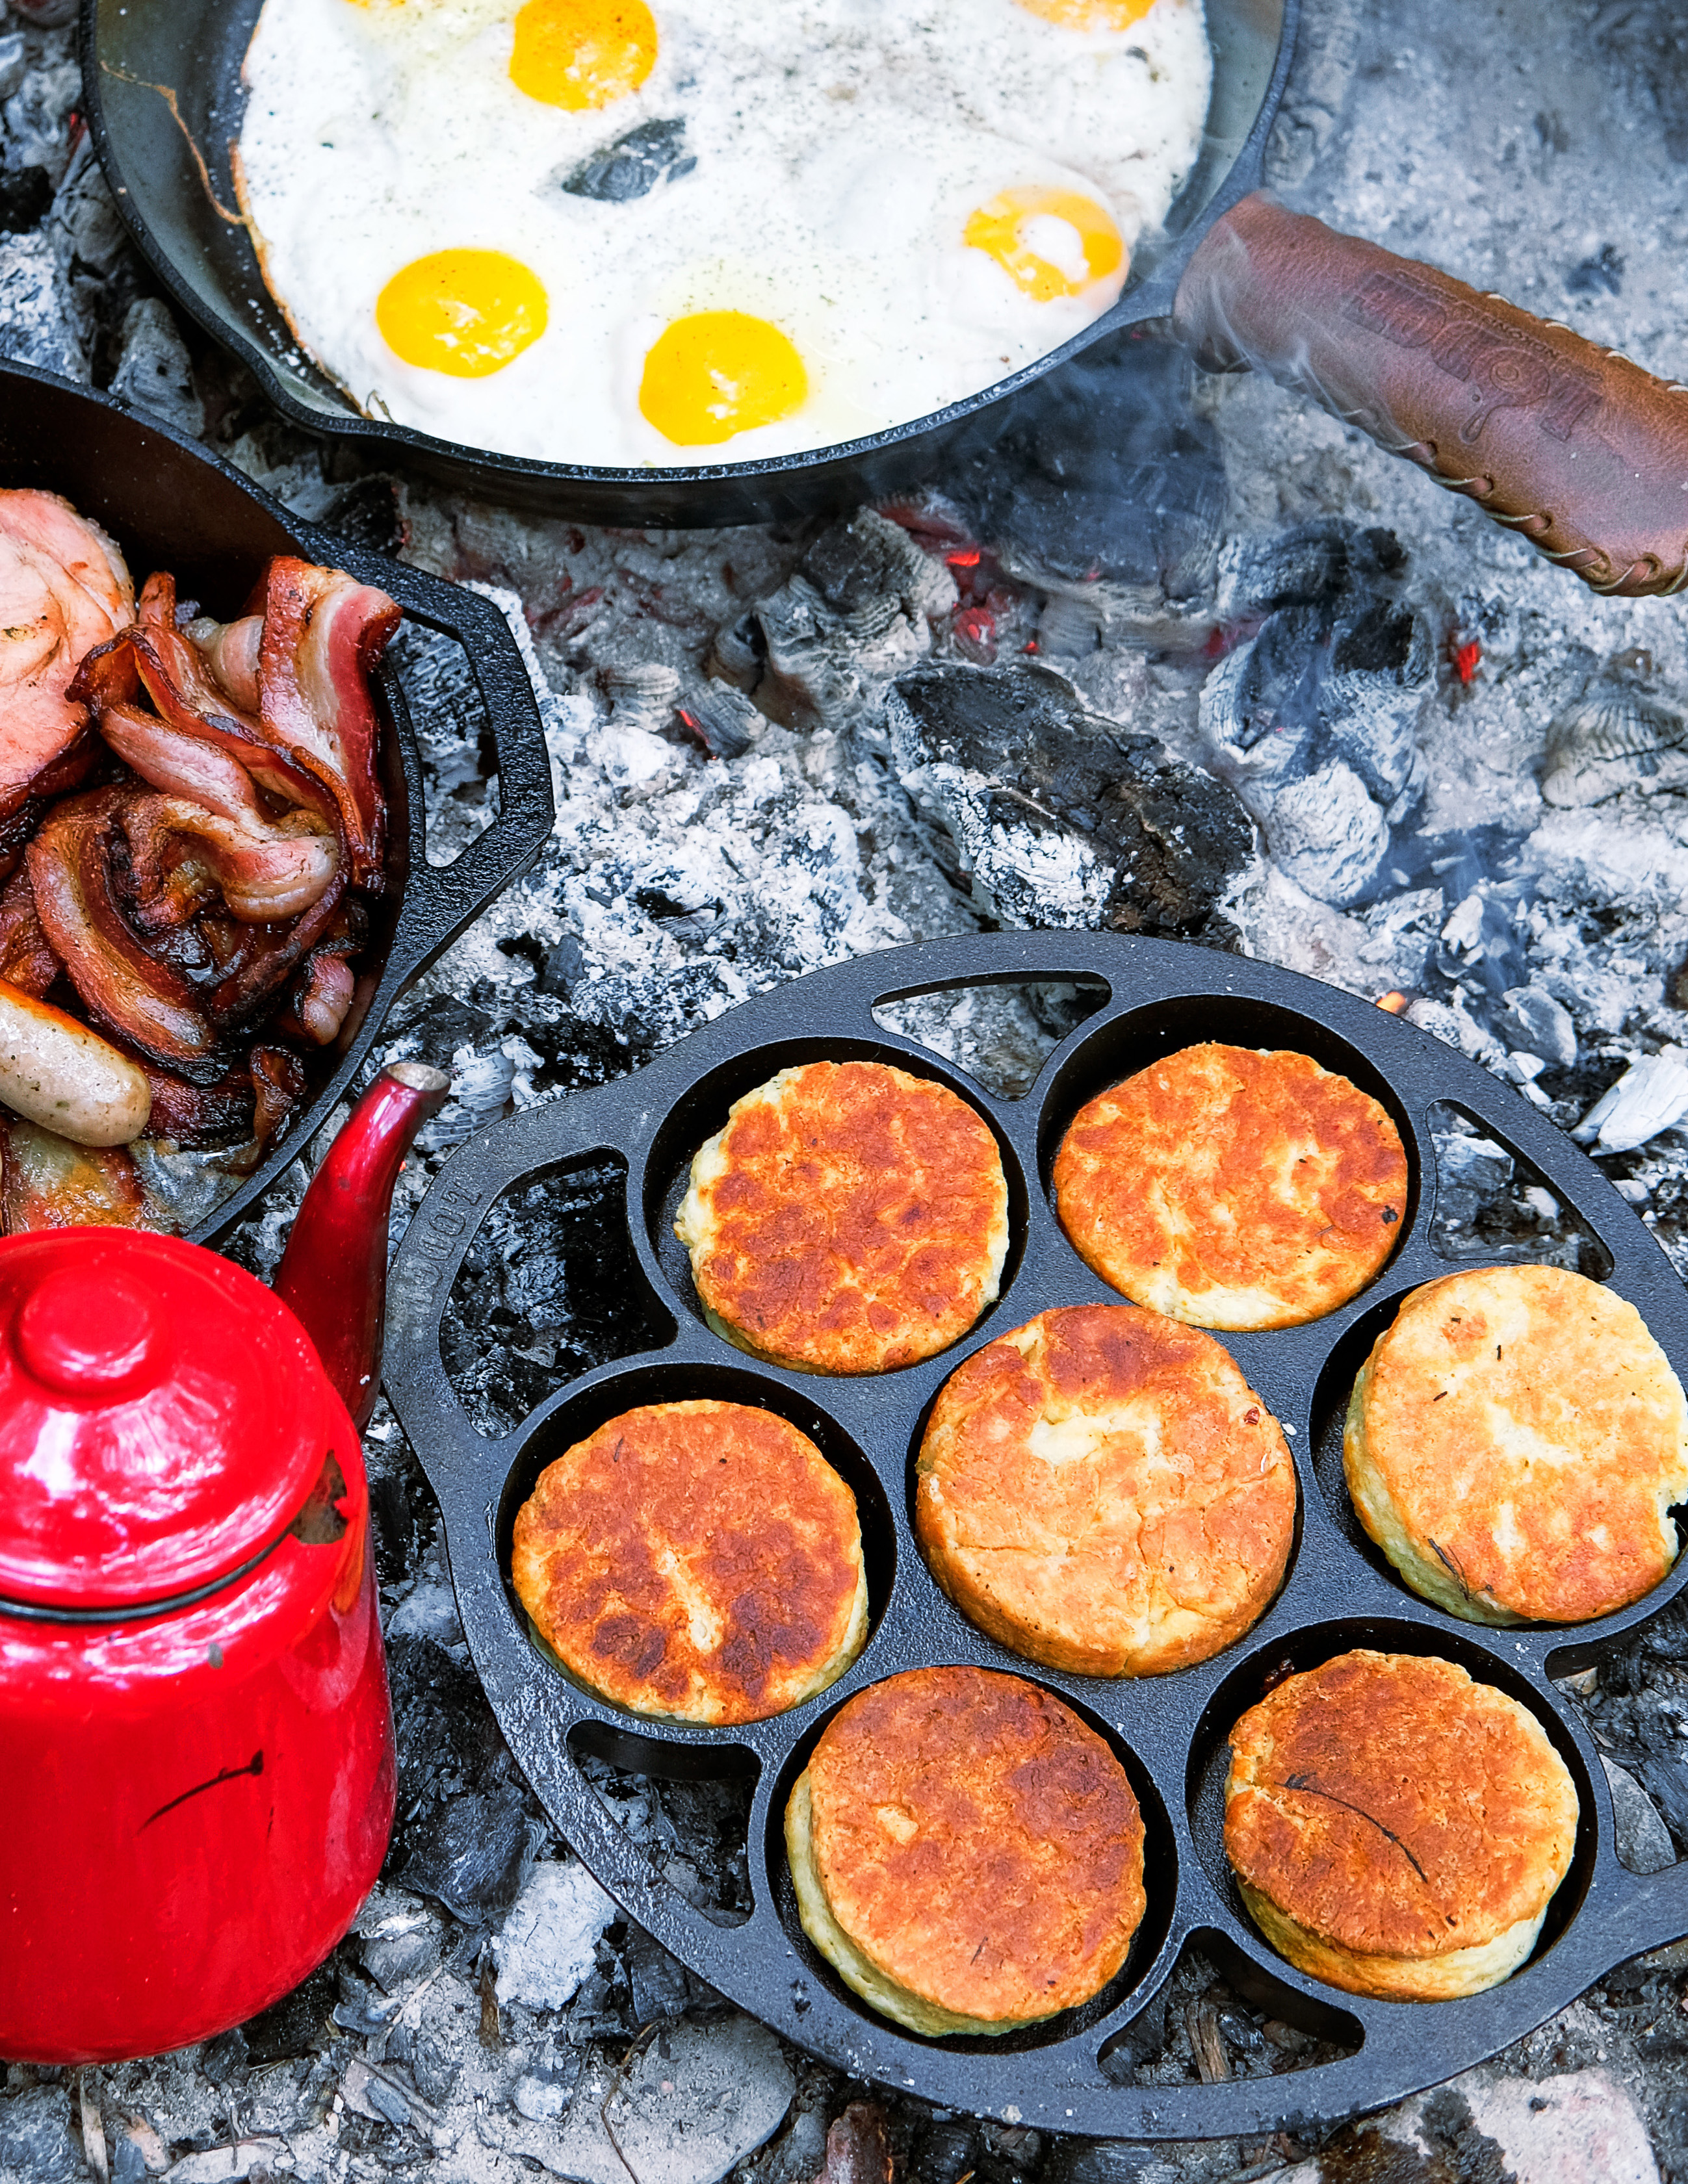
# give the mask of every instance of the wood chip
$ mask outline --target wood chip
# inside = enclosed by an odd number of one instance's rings
[[[91,2087],[87,2073],[78,2073],[77,2085],[81,2128],[85,2160],[101,2184],[109,2184],[110,2172],[106,2138],[97,2087]]]
[[[1202,2083],[1210,2084],[1228,2080],[1232,2074],[1218,2025],[1218,2014],[1212,2003],[1205,2001],[1190,2004],[1185,2015],[1191,2048]]]

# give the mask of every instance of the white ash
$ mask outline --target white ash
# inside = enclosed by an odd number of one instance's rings
[[[1605,1154],[1633,1151],[1671,1129],[1688,1114],[1688,1049],[1672,1045],[1634,1063],[1598,1100],[1572,1133],[1576,1141]]]
[[[79,381],[87,378],[87,365],[72,328],[70,300],[57,258],[44,235],[0,235],[0,351],[14,359]]]
[[[620,1912],[578,1860],[536,1864],[493,1945],[499,2001],[556,2011],[569,2003],[595,1963],[595,1944]]]

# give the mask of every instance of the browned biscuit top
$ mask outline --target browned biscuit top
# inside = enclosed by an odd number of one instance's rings
[[[1574,1786],[1537,1720],[1517,1702],[1443,1660],[1359,1650],[1288,1680],[1244,1716],[1233,1730],[1224,1830],[1226,1851],[1238,1875],[1302,1926],[1353,1953],[1420,1959],[1481,1946],[1537,1914],[1568,1868],[1579,1815]]]
[[[1053,1308],[973,1354],[947,1383],[930,1418],[917,1464],[916,1530],[936,1575],[962,1609],[999,1641],[1049,1665],[1103,1674],[1154,1673],[1207,1658],[1249,1627],[1273,1596],[1289,1552],[1297,1505],[1294,1469],[1280,1426],[1214,1337],[1132,1305]]]
[[[951,2012],[987,2020],[1047,2016],[1088,1997],[1119,1970],[1144,1911],[1142,1816],[1126,1775],[1105,1742],[1051,1695],[1015,1677],[964,1667],[937,1667],[900,1674],[858,1694],[828,1726],[808,1763],[815,1863],[833,1915],[851,1940],[904,1989]]]
[[[532,1620],[568,1669],[598,1692],[636,1711],[723,1723],[757,1720],[785,1709],[836,1674],[859,1618],[862,1563],[858,1513],[852,1492],[809,1439],[785,1420],[753,1407],[700,1400],[631,1409],[608,1422],[547,1467],[515,1519],[512,1581]]]
[[[1378,1100],[1305,1055],[1205,1043],[1171,1054],[1093,1099],[1073,1118],[1053,1169],[1059,1218],[1076,1249],[1103,1277],[1137,1301],[1195,1324],[1245,1329],[1295,1324],[1330,1311],[1357,1292],[1383,1264],[1400,1234],[1409,1182],[1406,1156],[1395,1125]]]
[[[703,1302],[764,1355],[798,1366],[839,1374],[888,1369],[932,1354],[962,1335],[995,1295],[1006,1240],[1006,1189],[997,1140],[979,1113],[946,1086],[879,1063],[819,1061],[787,1071],[737,1104],[722,1133],[696,1163],[679,1230],[693,1247],[694,1279]]]
[[[1394,1556],[1427,1565],[1430,1583],[1451,1588],[1456,1611],[1570,1622],[1610,1613],[1649,1591],[1674,1563],[1679,1541],[1668,1508],[1688,1493],[1688,1407],[1675,1374],[1633,1305],[1601,1284],[1563,1268],[1513,1265],[1449,1274],[1414,1291],[1376,1345],[1358,1382],[1345,1451],[1350,1488],[1367,1528]]]

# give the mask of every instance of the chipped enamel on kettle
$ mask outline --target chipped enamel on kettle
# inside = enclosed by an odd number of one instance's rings
[[[400,1062],[375,1081],[333,1143],[299,1208],[274,1294],[234,1263],[179,1240],[121,1228],[73,1228],[0,1240],[0,1774],[8,1807],[0,1832],[0,2056],[53,2065],[142,2057],[203,2040],[254,2016],[299,1983],[341,1939],[377,1878],[393,1825],[396,1770],[360,1439],[378,1384],[389,1203],[404,1154],[449,1087],[442,1072]]]

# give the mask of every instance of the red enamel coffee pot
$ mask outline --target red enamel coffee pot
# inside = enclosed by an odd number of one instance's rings
[[[400,1062],[377,1080],[336,1139],[300,1206],[274,1293],[232,1262],[176,1239],[119,1228],[70,1228],[0,1240],[0,2057],[59,2065],[144,2056],[207,2038],[257,2014],[297,1984],[340,1940],[377,1878],[393,1824],[396,1769],[359,1436],[377,1389],[390,1196],[405,1150],[449,1085],[441,1072]]]

